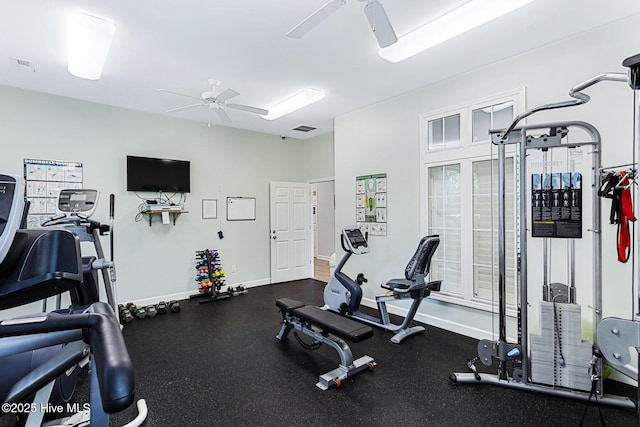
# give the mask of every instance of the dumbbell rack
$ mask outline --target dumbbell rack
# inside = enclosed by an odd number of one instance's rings
[[[206,249],[197,251],[195,255],[197,261],[195,267],[197,271],[195,281],[200,284],[198,293],[190,296],[191,299],[199,299],[200,304],[212,302],[247,293],[246,289],[240,285],[234,288],[228,287],[226,291],[220,291],[225,284],[225,278],[224,271],[221,266],[219,252],[215,250]]]

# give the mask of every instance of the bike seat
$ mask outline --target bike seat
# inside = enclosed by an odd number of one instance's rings
[[[395,290],[399,290],[408,289],[412,286],[413,282],[409,280],[402,278],[398,278],[396,279],[392,279],[383,284],[381,284],[381,287],[387,289],[394,291]]]

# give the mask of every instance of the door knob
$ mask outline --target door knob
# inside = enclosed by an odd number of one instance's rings
[[[274,240],[278,238],[277,237],[276,235],[272,235],[274,236],[272,237]]]

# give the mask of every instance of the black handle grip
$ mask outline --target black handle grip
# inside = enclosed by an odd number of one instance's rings
[[[95,362],[94,370],[96,369],[103,409],[107,413],[113,413],[121,411],[130,406],[134,399],[134,384],[133,367],[120,328],[112,314],[94,313],[90,315],[89,341]]]
[[[96,369],[103,408],[106,413],[112,413],[121,411],[131,405],[134,399],[134,380],[133,367],[119,326],[112,311],[106,303],[95,303],[90,308],[91,314],[67,314],[49,313],[44,319],[40,317],[32,320],[22,319],[0,325],[0,337],[23,335],[77,329],[85,330],[85,339],[89,342],[95,362],[93,369]]]
[[[114,218],[115,202],[115,196],[114,194],[110,194],[109,216],[110,219]]]

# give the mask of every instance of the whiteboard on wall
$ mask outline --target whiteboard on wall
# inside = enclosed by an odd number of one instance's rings
[[[255,211],[255,198],[251,197],[227,197],[227,220],[232,221],[255,220],[256,218]]]

